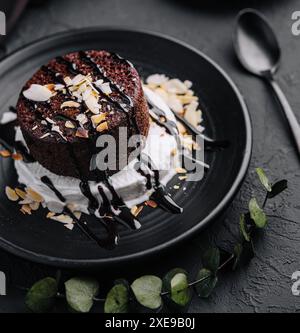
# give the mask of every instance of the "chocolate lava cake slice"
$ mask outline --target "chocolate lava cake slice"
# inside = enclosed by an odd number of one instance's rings
[[[120,127],[126,127],[128,138],[134,134],[140,134],[147,137],[149,126],[149,118],[148,107],[143,92],[140,78],[135,68],[127,61],[114,54],[104,51],[91,51],[71,53],[51,60],[47,65],[41,67],[25,85],[22,90],[17,105],[18,121],[27,145],[33,158],[47,169],[58,175],[89,179],[93,179],[90,169],[90,160],[95,153],[96,141],[99,135],[110,134],[118,139]]]

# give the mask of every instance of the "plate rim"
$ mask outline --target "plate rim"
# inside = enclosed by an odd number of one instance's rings
[[[81,28],[55,33],[38,39],[24,45],[9,53],[0,59],[0,67],[4,66],[6,61],[9,61],[11,57],[15,56],[19,53],[31,48],[58,38],[64,38],[77,34],[101,31],[102,32],[110,32],[135,33],[157,37],[180,45],[195,53],[209,63],[220,73],[230,86],[236,96],[241,107],[245,124],[246,136],[246,143],[242,163],[239,171],[229,190],[212,212],[199,222],[193,227],[182,234],[170,240],[163,244],[160,244],[148,249],[134,253],[111,258],[91,259],[71,259],[56,257],[38,253],[25,249],[6,240],[0,236],[0,247],[5,250],[21,258],[41,264],[66,268],[87,268],[112,265],[128,262],[148,257],[155,254],[166,250],[185,241],[214,221],[227,208],[234,198],[242,183],[246,175],[250,163],[252,152],[253,138],[251,118],[244,97],[234,82],[224,69],[208,56],[193,46],[175,37],[162,33],[144,29],[138,29],[130,27],[108,26],[99,27],[95,26],[93,27]]]

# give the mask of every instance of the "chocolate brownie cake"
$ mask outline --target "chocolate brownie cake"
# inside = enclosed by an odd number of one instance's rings
[[[120,127],[126,127],[128,139],[132,134],[140,134],[147,137],[149,126],[149,120],[148,107],[143,92],[140,78],[135,68],[127,61],[114,54],[104,51],[92,51],[70,53],[52,60],[46,65],[42,66],[24,86],[20,95],[17,105],[17,111],[18,121],[27,145],[33,158],[50,171],[58,175],[89,179],[93,179],[90,169],[90,161],[95,152],[97,138],[103,134],[110,134],[118,139]]]

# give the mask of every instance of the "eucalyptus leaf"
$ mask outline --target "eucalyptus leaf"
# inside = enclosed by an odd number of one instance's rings
[[[150,309],[158,309],[162,304],[161,294],[162,288],[162,283],[161,279],[155,276],[151,275],[146,275],[137,279],[132,283],[131,288],[138,302],[142,305]]]
[[[250,233],[248,231],[248,227],[245,220],[245,216],[246,215],[242,214],[240,216],[240,223],[239,221],[241,235],[242,235],[247,242],[251,241],[250,240]]]
[[[53,306],[55,302],[55,298],[57,294],[57,283],[55,279],[51,277],[47,277],[35,283],[29,290],[26,295],[25,303],[29,309],[33,312],[37,313],[41,313],[49,311]]]
[[[202,257],[202,261],[203,267],[208,269],[209,270],[214,273],[216,273],[220,264],[220,251],[219,249],[215,247],[211,247],[206,251]]]
[[[112,287],[112,288],[108,293],[105,301],[104,308],[104,312],[107,313],[127,313],[128,311],[129,301],[128,288],[125,284],[119,283]]]
[[[261,183],[268,192],[271,192],[272,191],[272,187],[266,175],[264,170],[261,168],[256,168],[256,172],[259,178]]]
[[[99,289],[99,285],[97,281],[91,278],[81,277],[75,277],[65,282],[66,295],[66,299],[69,305],[74,311],[84,313],[88,313],[93,305],[93,299],[98,293]]]
[[[287,180],[281,180],[273,184],[271,192],[268,193],[268,198],[273,198],[288,188],[288,184]]]
[[[189,287],[187,275],[183,273],[178,273],[172,278],[171,283],[171,299],[177,304],[181,306],[185,306],[190,302],[191,298],[191,293]]]
[[[266,215],[262,209],[259,206],[257,202],[256,198],[252,198],[249,203],[249,208],[251,219],[254,221],[255,225],[259,228],[263,228],[265,227],[267,223],[267,219]]]
[[[181,268],[175,268],[171,270],[164,276],[162,281],[163,285],[163,291],[166,292],[171,292],[171,281],[174,276],[179,273],[183,273],[183,274],[187,275],[187,271]]]
[[[202,268],[198,273],[196,279],[198,281],[199,281],[195,286],[196,291],[199,297],[206,298],[208,298],[214,289],[217,283],[218,279],[211,271],[205,268]]]

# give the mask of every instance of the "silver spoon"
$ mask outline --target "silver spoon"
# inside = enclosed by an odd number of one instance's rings
[[[281,52],[278,41],[272,28],[265,17],[260,13],[253,9],[245,9],[239,13],[234,34],[234,47],[237,55],[242,65],[250,72],[265,79],[269,84],[273,90],[278,100],[281,105],[288,122],[294,138],[299,155],[300,155],[300,126],[290,105],[283,92],[275,80],[274,75],[278,69]]]

